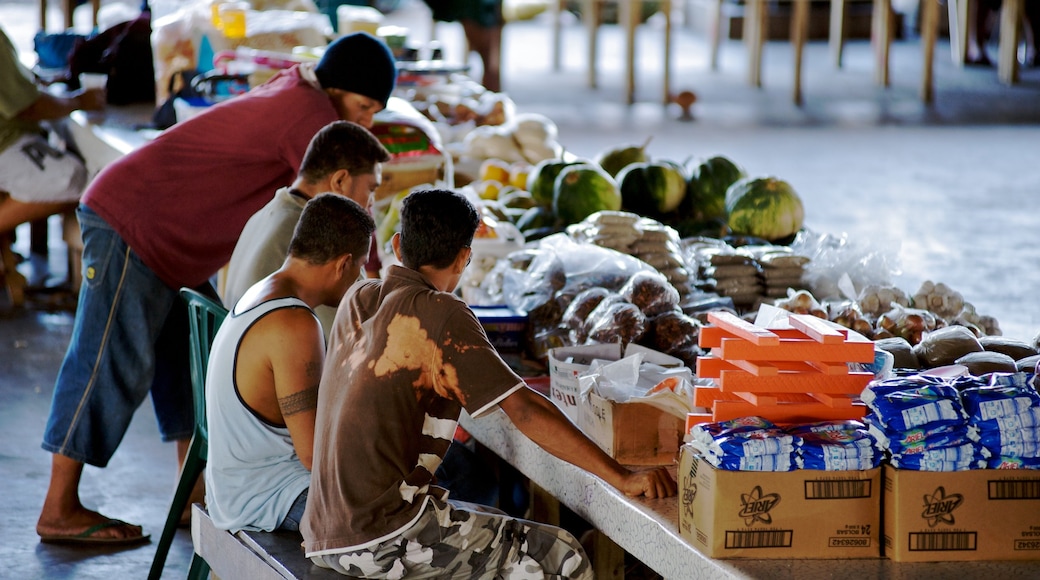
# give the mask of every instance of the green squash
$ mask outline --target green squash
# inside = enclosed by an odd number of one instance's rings
[[[721,156],[714,156],[700,162],[691,172],[687,187],[687,194],[679,209],[679,213],[683,218],[706,221],[726,218],[726,191],[732,184],[747,176],[744,170],[728,158]]]
[[[726,208],[728,215],[728,225],[733,234],[758,237],[773,242],[789,238],[801,230],[804,219],[804,206],[799,196],[788,183],[774,177],[744,178],[730,186],[726,194]]]
[[[685,176],[678,165],[670,162],[656,162],[652,163],[635,163],[628,166],[616,177],[622,196],[622,208],[627,211],[655,218],[676,210],[686,195],[687,183]]]
[[[598,211],[607,210],[618,211],[621,207],[621,193],[614,179],[599,167],[591,164],[580,164],[563,168],[556,180],[553,201],[553,211],[559,220],[565,224],[573,224]]]
[[[648,139],[643,145],[628,145],[617,147],[610,147],[600,152],[595,158],[595,162],[612,177],[616,178],[623,169],[632,164],[649,162],[650,160],[645,150],[651,139]]]
[[[551,206],[553,199],[555,183],[557,177],[564,167],[588,162],[584,161],[564,161],[560,159],[548,159],[535,164],[528,174],[526,185],[534,200],[538,205]]]

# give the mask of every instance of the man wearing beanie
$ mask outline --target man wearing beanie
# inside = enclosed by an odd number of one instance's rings
[[[84,508],[77,494],[84,464],[105,467],[121,441],[138,406],[150,393],[163,441],[177,441],[178,460],[182,462],[194,424],[189,376],[187,312],[178,295],[179,287],[189,287],[217,297],[208,280],[228,261],[246,221],[272,198],[273,192],[293,181],[311,138],[328,123],[344,119],[371,128],[374,114],[384,108],[395,84],[396,69],[392,53],[382,41],[364,32],[336,39],[318,64],[302,64],[280,72],[265,84],[176,125],[146,145],[106,167],[89,186],[77,211],[84,240],[82,284],[71,341],[56,382],[42,447],[53,454],[50,483],[36,529],[42,541],[82,543],[133,543],[148,539],[138,527]]]

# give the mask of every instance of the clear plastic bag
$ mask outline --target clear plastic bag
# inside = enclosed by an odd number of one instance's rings
[[[643,337],[647,327],[647,319],[637,306],[619,298],[615,300],[605,299],[590,313],[586,326],[587,336],[586,343],[619,343],[626,345],[636,342]]]
[[[655,271],[638,271],[633,274],[619,291],[620,295],[628,301],[637,306],[646,316],[651,317],[678,309],[680,295],[663,275]]]
[[[854,287],[854,294],[870,284],[889,285],[894,276],[900,274],[898,260],[898,247],[886,247],[878,244],[899,242],[877,238],[864,241],[850,239],[847,234],[835,235],[802,230],[790,246],[794,253],[810,258],[804,266],[803,280],[818,299],[852,298],[856,296],[845,296],[838,283],[846,274]]]

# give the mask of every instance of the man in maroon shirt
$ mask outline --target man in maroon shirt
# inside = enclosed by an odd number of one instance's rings
[[[393,54],[382,41],[364,32],[342,37],[330,45],[317,65],[303,64],[281,72],[265,84],[171,128],[150,143],[107,167],[88,189],[77,212],[84,235],[83,282],[70,345],[57,380],[42,448],[53,453],[50,484],[36,529],[43,542],[128,543],[146,540],[141,527],[104,516],[81,505],[78,489],[84,463],[105,467],[121,440],[137,407],[151,394],[162,439],[177,442],[181,461],[194,426],[187,354],[187,313],[177,294],[180,287],[196,288],[217,297],[208,281],[228,260],[247,219],[270,200],[274,191],[292,181],[312,136],[331,121],[348,120],[370,128],[373,114],[384,108],[397,80]]]

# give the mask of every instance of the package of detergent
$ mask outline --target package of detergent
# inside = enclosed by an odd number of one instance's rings
[[[928,428],[919,428],[902,431],[890,431],[883,428],[872,418],[868,414],[868,432],[877,440],[879,448],[887,450],[894,454],[913,454],[930,449],[962,445],[974,440],[975,430],[965,424],[955,425],[944,425]]]
[[[992,469],[1040,469],[1040,458],[1015,457],[1001,456],[992,456],[987,461],[987,468]]]
[[[1030,428],[1040,428],[1040,407],[1033,407],[1023,412],[985,421],[979,421],[972,423],[972,426],[982,431],[993,431],[997,430],[1002,431],[1006,430],[1009,431]]]
[[[706,449],[715,438],[740,433],[767,430],[779,430],[778,426],[762,417],[754,416],[747,416],[730,420],[711,423],[706,423],[695,425],[689,431],[689,442],[698,443]]]
[[[870,435],[866,429],[851,429],[849,430],[832,430],[811,432],[800,435],[800,443],[797,449],[796,462],[800,468],[838,471],[870,469],[879,465],[883,455],[874,437]]]
[[[690,430],[691,439],[690,444],[710,463],[717,468],[729,470],[758,471],[788,471],[795,469],[794,456],[797,437],[789,434],[774,424],[760,417],[745,417],[727,421],[697,425]]]
[[[961,390],[961,397],[964,410],[968,416],[971,423],[976,424],[983,422],[1021,414],[1035,408],[1040,408],[1040,395],[1034,390],[1032,386],[1023,384],[1006,386],[984,386],[972,387]]]
[[[927,450],[912,454],[893,454],[890,459],[893,466],[903,469],[926,471],[959,471],[985,467],[986,459],[991,455],[987,450],[978,448],[972,443],[967,444]]]
[[[752,471],[769,472],[790,471],[797,468],[792,454],[787,454],[748,456],[741,457],[735,456],[720,457],[714,456],[705,456],[706,460],[717,468],[732,471]]]
[[[956,425],[966,423],[966,417],[961,404],[958,391],[951,386],[943,383],[918,385],[912,382],[903,388],[891,383],[898,381],[894,379],[870,385],[864,389],[861,398],[867,405],[885,430],[895,432],[924,427],[932,428],[944,425]]]
[[[787,471],[795,469],[794,458],[796,437],[788,434],[779,429],[767,429],[758,431],[742,432],[714,438],[704,455],[708,461],[719,468],[752,471]],[[698,443],[692,443],[696,448]]]

